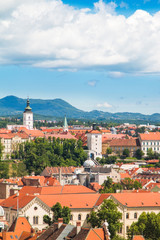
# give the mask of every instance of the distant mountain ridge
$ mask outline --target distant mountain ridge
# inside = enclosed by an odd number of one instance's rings
[[[51,100],[51,99],[46,100],[38,99],[30,99],[30,104],[34,113],[39,115],[56,117],[59,118],[63,118],[65,114],[69,118],[88,119],[92,120],[92,119],[104,121],[102,120],[137,120],[156,121],[160,121],[160,114],[156,113],[151,115],[145,115],[140,113],[122,112],[112,113],[95,110],[88,112],[78,109],[73,106],[65,101],[61,99],[55,99]],[[26,99],[19,98],[15,96],[7,96],[1,99],[0,100],[0,115],[3,116],[9,116],[22,114],[26,106]]]

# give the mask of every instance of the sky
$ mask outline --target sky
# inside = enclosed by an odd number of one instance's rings
[[[108,112],[138,112],[146,114],[160,113],[160,0],[123,0],[108,1],[106,0],[34,0],[0,0],[0,98],[10,95],[14,95],[18,97],[27,98],[28,95],[31,98],[50,99],[61,98],[79,109],[89,111],[97,109]]]

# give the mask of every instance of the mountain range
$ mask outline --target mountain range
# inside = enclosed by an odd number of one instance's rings
[[[109,120],[113,121],[116,120],[137,120],[152,121],[156,121],[154,122],[160,121],[160,114],[156,113],[151,115],[145,115],[140,113],[122,112],[113,113],[94,110],[89,112],[78,109],[73,106],[67,102],[61,99],[46,100],[38,99],[30,99],[30,105],[34,114],[44,116],[48,116],[56,118],[64,118],[65,115],[69,118],[83,119],[94,120],[100,120],[98,121]],[[26,106],[26,99],[19,98],[15,96],[7,96],[5,97],[0,99],[0,116],[8,116],[19,115],[21,116]]]

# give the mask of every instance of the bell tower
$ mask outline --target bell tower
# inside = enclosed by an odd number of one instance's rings
[[[23,125],[28,129],[33,129],[33,115],[32,108],[30,106],[30,102],[28,97],[27,101],[27,105],[24,112],[23,113]]]

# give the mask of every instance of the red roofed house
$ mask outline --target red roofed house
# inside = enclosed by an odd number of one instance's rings
[[[125,149],[129,149],[130,153],[130,156],[134,156],[135,153],[137,149],[140,149],[140,143],[138,139],[134,138],[129,138],[131,139],[113,139],[109,142],[109,146],[112,150],[112,151],[116,153],[119,152],[121,154],[123,154],[123,150]],[[104,150],[103,151],[104,153]]]
[[[147,155],[147,151],[150,147],[155,153],[155,151],[159,153],[160,153],[160,132],[149,132],[147,133],[139,134],[139,138],[141,146],[141,150],[144,152],[145,156]]]
[[[87,219],[92,209],[93,209],[101,195],[96,193],[71,193],[67,192],[63,194],[60,194],[40,195],[40,193],[32,193],[31,195],[27,193],[22,193],[20,192],[19,196],[14,195],[5,200],[0,203],[4,210],[6,219],[8,221],[9,225],[13,223],[17,215],[17,205],[18,207],[19,216],[25,216],[31,225],[33,229],[37,229],[41,230],[47,226],[43,221],[43,215],[49,215],[52,219],[53,213],[50,208],[58,202],[63,206],[68,206],[71,211],[71,217],[70,224],[76,225],[76,221],[80,221],[82,226],[88,226]],[[93,190],[88,190],[91,191]]]

